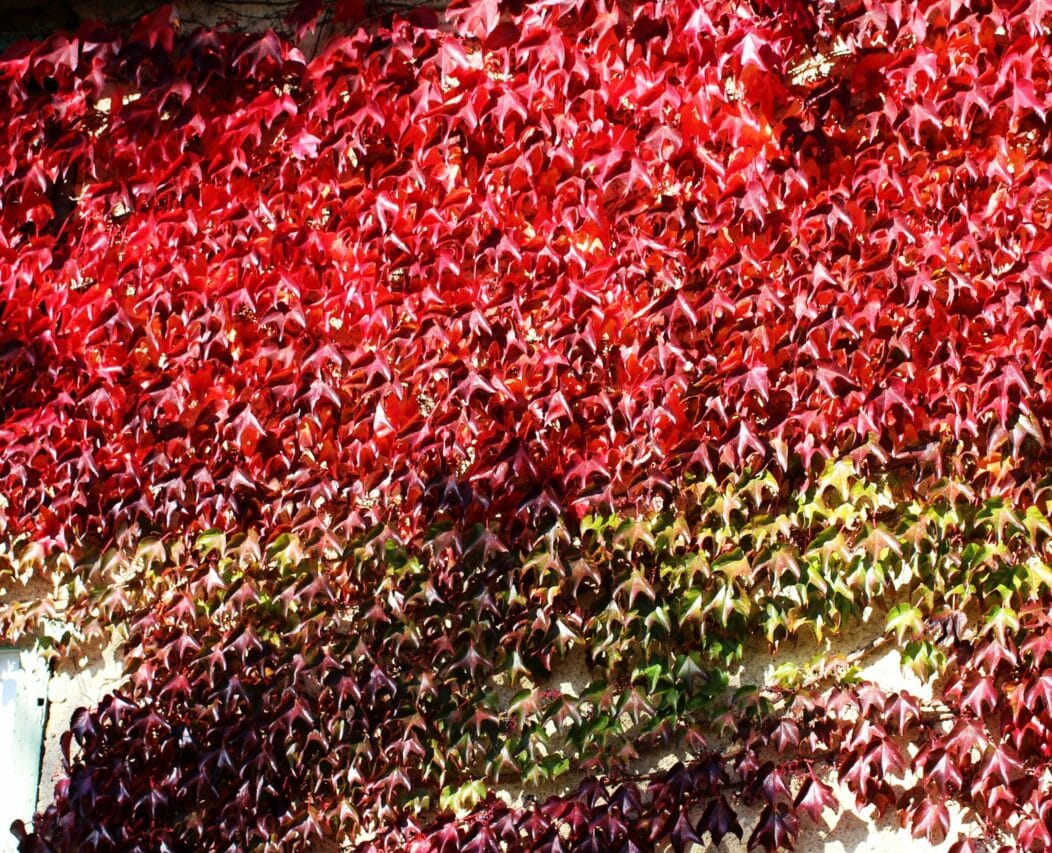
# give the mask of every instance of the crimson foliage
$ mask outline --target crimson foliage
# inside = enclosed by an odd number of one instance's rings
[[[934,840],[948,832],[951,800],[1029,849],[1052,848],[1052,701],[1047,422],[1052,417],[1050,4],[1037,2],[644,2],[627,9],[596,0],[476,1],[330,39],[309,62],[286,37],[177,30],[163,11],[124,34],[88,30],[9,50],[0,66],[0,530],[9,542],[0,577],[31,572],[60,586],[60,600],[10,607],[0,623],[9,639],[30,635],[60,605],[77,641],[126,631],[123,690],[75,716],[66,742],[69,776],[22,845],[26,850],[298,849],[325,835],[380,849],[677,849],[732,833],[765,850],[793,844],[802,824],[835,805],[831,779]],[[818,636],[885,607],[888,635],[917,673],[942,676],[936,702],[881,691],[832,658],[753,690],[729,688],[725,670],[759,634],[775,646],[807,629]],[[572,771],[581,781],[565,795],[512,807],[492,794],[494,783],[530,785]],[[577,693],[548,686],[553,666],[583,651],[593,680]],[[641,773],[636,757],[661,745],[684,758],[669,771]],[[758,822],[740,825],[741,803],[759,805]]]

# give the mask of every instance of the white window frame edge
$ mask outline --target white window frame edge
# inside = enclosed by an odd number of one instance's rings
[[[15,840],[9,829],[11,822],[18,819],[24,820],[28,827],[39,806],[38,795],[46,740],[45,736],[49,709],[49,687],[51,668],[45,657],[33,647],[12,645],[0,647],[0,651],[17,656],[18,669],[14,671],[15,692],[9,712],[6,708],[3,715],[10,713],[12,725],[9,744],[10,754],[0,757],[7,766],[0,769],[0,824],[0,851],[16,850]]]

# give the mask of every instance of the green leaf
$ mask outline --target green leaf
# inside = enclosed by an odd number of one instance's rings
[[[154,538],[145,538],[139,542],[135,554],[135,559],[141,561],[147,568],[153,564],[163,564],[167,558],[167,553],[164,544],[161,540]]]
[[[672,633],[672,628],[666,607],[661,604],[652,610],[645,618],[644,623],[649,632],[655,623],[661,626],[667,635]]]
[[[944,652],[932,643],[925,641],[914,641],[906,644],[902,652],[902,666],[911,670],[920,678],[926,681],[944,668],[946,660]]]
[[[570,761],[567,757],[559,755],[552,755],[546,757],[539,762],[539,766],[547,779],[553,780],[568,772],[571,765]]]
[[[995,606],[987,615],[984,622],[984,632],[992,632],[999,642],[1003,645],[1008,634],[1018,631],[1020,624],[1016,611],[1006,606]]]
[[[910,605],[903,603],[894,607],[888,614],[885,631],[894,631],[900,644],[904,637],[907,633],[913,638],[919,637],[923,628],[923,616],[920,610]]]
[[[829,488],[836,489],[842,501],[847,501],[851,493],[852,480],[856,479],[856,473],[854,462],[849,458],[844,458],[830,462],[819,480],[817,493],[822,494]]]
[[[1036,556],[1031,556],[1025,564],[1028,575],[1030,586],[1035,589],[1043,585],[1047,588],[1052,589],[1052,568],[1040,558]]]
[[[1047,537],[1052,537],[1052,526],[1049,521],[1045,516],[1036,506],[1032,505],[1028,507],[1023,520],[1023,524],[1029,533],[1032,539],[1036,539],[1036,535],[1038,531],[1043,532]]]
[[[440,810],[454,813],[459,816],[469,813],[481,802],[485,799],[487,791],[485,782],[481,780],[475,780],[464,784],[455,789],[450,786],[443,787],[438,801]]]
[[[777,667],[771,675],[771,679],[774,684],[784,688],[793,688],[799,685],[803,679],[803,674],[799,666],[792,662],[786,662]]]
[[[711,568],[713,572],[720,572],[731,582],[741,577],[747,577],[751,575],[752,569],[742,550],[738,549],[724,555],[713,561]]]
[[[201,556],[205,556],[213,551],[221,555],[226,551],[226,535],[222,531],[213,528],[200,534],[195,541],[195,548]]]
[[[642,676],[647,679],[649,684],[648,691],[653,694],[657,692],[659,683],[666,678],[666,673],[663,667],[659,664],[653,664],[649,666],[638,670],[633,675],[633,681]]]
[[[701,663],[700,655],[696,652],[690,652],[684,655],[679,655],[676,659],[674,670],[677,681],[683,684],[689,689],[693,689],[696,684],[703,683],[707,680],[707,674]]]

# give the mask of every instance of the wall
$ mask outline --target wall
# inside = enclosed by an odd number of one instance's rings
[[[119,688],[121,677],[119,647],[114,643],[89,648],[80,658],[54,661],[49,686],[37,808],[44,809],[53,795],[54,786],[63,776],[61,739],[76,708],[97,704],[105,695]],[[769,682],[774,670],[786,661],[804,665],[823,649],[858,660],[863,676],[888,690],[907,690],[925,700],[931,699],[931,688],[909,672],[903,671],[897,650],[880,645],[884,614],[876,614],[865,624],[856,626],[822,644],[810,643],[785,644],[774,656],[759,646],[751,650],[732,680],[732,684]],[[827,809],[823,824],[814,827],[805,819],[797,850],[833,853],[852,851],[920,851],[948,849],[961,829],[967,827],[956,813],[948,839],[934,848],[923,840],[913,839],[909,832],[899,827],[894,813],[878,820],[870,807],[858,809],[850,795],[840,789],[842,810],[838,815]],[[0,578],[0,611],[24,606],[51,595],[51,590],[39,581],[24,585]],[[510,787],[499,789],[497,794],[509,802],[519,802],[528,795],[541,799],[574,789],[582,777],[571,773],[551,785],[530,788]],[[590,681],[583,659],[572,654],[558,671],[551,686],[566,690],[578,690]],[[679,756],[660,752],[643,756],[634,769],[644,771],[671,766]],[[745,850],[745,845],[732,840],[719,848],[730,853]],[[741,820],[748,833],[750,812],[746,809]],[[60,618],[51,625],[50,632],[62,631]],[[910,750],[915,753],[919,745],[913,744]],[[323,849],[336,850],[335,844]]]
[[[905,690],[926,701],[932,699],[932,686],[923,682],[911,672],[902,670],[900,652],[881,643],[884,614],[876,614],[869,622],[851,627],[822,644],[801,642],[795,645],[785,645],[773,655],[758,645],[752,649],[731,679],[732,686],[771,683],[771,677],[777,666],[791,662],[803,667],[821,652],[857,660],[862,678],[873,682],[888,692]],[[901,827],[894,812],[878,817],[871,806],[858,808],[852,795],[842,786],[834,784],[841,806],[839,814],[827,808],[821,825],[812,824],[806,817],[801,820],[801,830],[796,849],[803,852],[843,853],[854,851],[871,853],[925,851],[947,851],[961,832],[975,832],[952,807],[950,833],[941,844],[934,846],[925,840],[913,838],[910,831]],[[568,774],[558,784],[535,788],[506,788],[498,792],[501,797],[511,803],[519,803],[526,794],[542,800],[548,796],[574,790],[582,775]],[[578,690],[591,680],[582,660],[571,660],[553,681],[553,686],[563,690]],[[730,836],[717,848],[726,853],[745,853],[748,834],[758,819],[760,810],[744,807],[739,815],[746,834],[742,843]],[[632,769],[641,772],[669,768],[681,757],[675,753],[667,752],[643,756]],[[921,744],[906,744],[910,756],[916,755]]]

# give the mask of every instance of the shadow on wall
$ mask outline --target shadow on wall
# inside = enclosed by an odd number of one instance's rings
[[[14,850],[14,837],[7,832],[12,819],[30,820],[34,811],[45,808],[52,800],[56,783],[65,776],[60,737],[69,729],[72,716],[79,707],[92,707],[119,686],[123,674],[117,638],[107,644],[82,643],[78,655],[57,658],[48,663],[50,643],[45,638],[59,636],[67,629],[62,617],[66,602],[61,590],[54,588],[49,580],[36,574],[26,577],[0,572],[0,725],[0,765],[8,775],[0,775],[0,853]],[[37,624],[36,611],[52,614]],[[25,632],[26,621],[37,626]],[[42,642],[35,647],[33,637]]]
[[[864,621],[846,624],[819,643],[810,635],[782,643],[775,652],[759,637],[746,650],[743,661],[730,675],[731,688],[744,685],[769,686],[777,680],[776,672],[790,665],[806,672],[815,660],[858,665],[858,678],[872,682],[887,692],[904,690],[926,701],[932,701],[934,684],[923,680],[904,668],[900,651],[886,643],[885,612],[870,612]],[[945,853],[953,844],[959,831],[969,829],[967,816],[951,806],[951,827],[945,839],[937,845],[913,837],[910,831],[901,827],[894,808],[880,817],[872,805],[859,806],[848,787],[827,776],[839,803],[839,811],[826,808],[817,824],[803,817],[795,849],[802,853]],[[564,795],[576,789],[586,774],[571,771],[555,781],[537,785],[496,786],[493,793],[509,804],[521,806],[527,798],[542,802],[550,796]],[[578,696],[593,677],[580,651],[570,653],[555,669],[550,680],[536,687]],[[729,834],[717,848],[692,847],[691,853],[713,848],[724,853],[746,853],[748,835],[760,819],[761,807],[744,803],[736,796],[735,808],[746,833],[742,841]],[[639,774],[669,769],[684,757],[674,750],[658,748],[641,755],[629,768]],[[503,710],[511,693],[497,684]],[[906,743],[909,758],[915,757],[922,744]],[[689,817],[695,822],[701,815],[701,807]],[[908,773],[908,780],[916,782],[916,773]],[[334,847],[321,849],[321,853],[329,853]]]
[[[882,645],[884,614],[871,614],[867,621],[847,626],[820,644],[812,639],[785,643],[773,655],[761,641],[749,648],[741,665],[731,675],[732,686],[743,684],[770,685],[779,667],[794,665],[805,669],[818,653],[844,655],[846,660],[857,659],[861,676],[888,690],[904,689],[918,696],[930,698],[931,685],[904,671],[898,650]],[[60,741],[76,708],[93,706],[118,687],[123,676],[118,641],[84,648],[77,658],[56,660],[47,687],[47,717],[44,727],[37,804],[38,811],[50,803],[56,783],[64,776]],[[860,809],[844,786],[833,784],[842,808],[838,814],[827,808],[817,825],[804,820],[796,850],[842,853],[849,851],[945,851],[967,821],[962,814],[953,812],[951,831],[944,842],[935,847],[899,827],[894,811],[878,819],[871,805]],[[570,772],[555,782],[533,786],[498,786],[493,792],[509,803],[520,804],[527,798],[541,800],[574,789],[581,780],[581,774]],[[557,668],[549,682],[537,686],[577,695],[591,679],[583,654],[571,653]],[[50,593],[38,579],[28,585],[0,591],[0,606],[35,600]],[[633,769],[646,772],[671,766],[682,757],[672,750],[657,749],[640,757]],[[748,834],[760,815],[758,810],[739,803],[741,821]],[[729,836],[718,848],[726,853],[744,853],[746,845]],[[332,843],[317,846],[318,853],[336,853],[340,846]],[[0,827],[0,852],[6,843],[5,827]],[[504,706],[510,697],[496,685]],[[908,751],[915,755],[919,744],[910,744]]]
[[[40,811],[52,802],[56,783],[65,777],[61,746],[61,736],[69,729],[72,716],[79,707],[94,707],[107,694],[116,690],[122,679],[122,666],[118,655],[119,643],[115,641],[107,645],[88,649],[79,660],[60,660],[54,665],[48,685],[48,703],[36,806]]]

